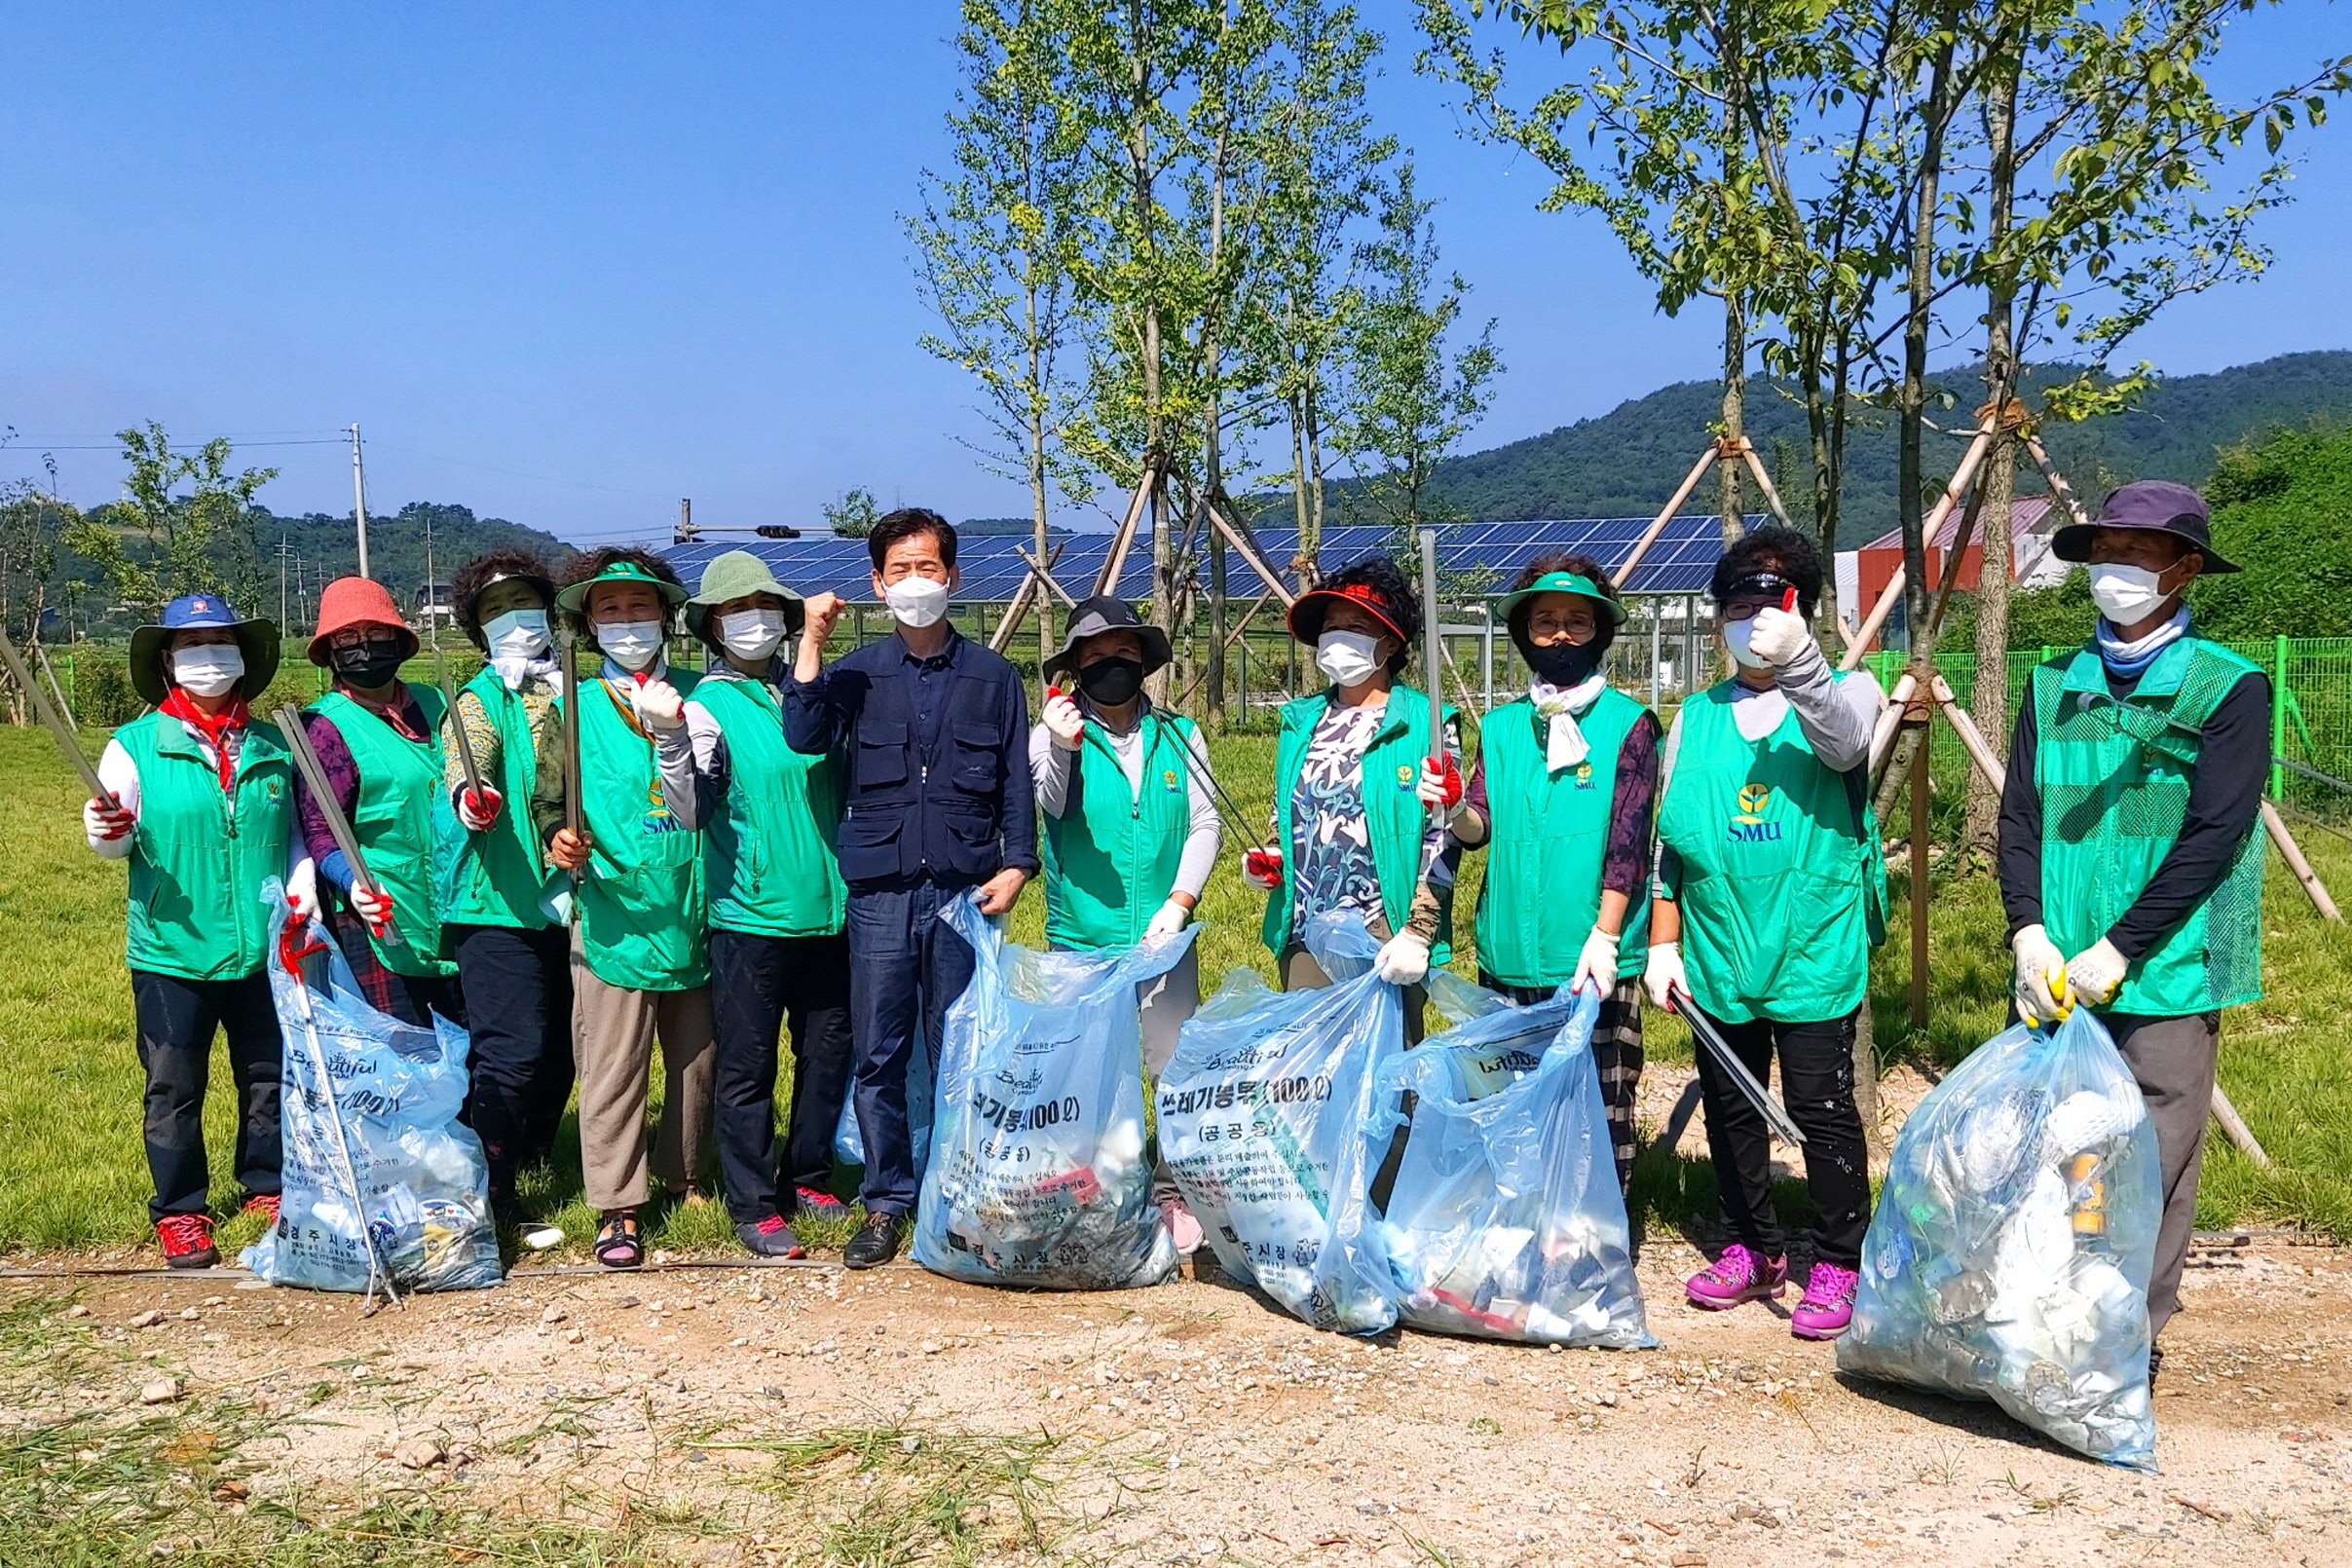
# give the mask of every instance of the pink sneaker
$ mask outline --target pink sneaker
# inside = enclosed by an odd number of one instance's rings
[[[1201,1224],[1179,1197],[1161,1200],[1160,1206],[1174,1245],[1179,1255],[1188,1256],[1202,1245],[1204,1234]]]
[[[1849,1325],[1858,1280],[1858,1272],[1821,1260],[1811,1266],[1806,1290],[1791,1315],[1791,1332],[1796,1338],[1811,1340],[1832,1340],[1843,1334]]]
[[[1788,1270],[1785,1255],[1764,1260],[1742,1244],[1734,1243],[1711,1264],[1686,1281],[1686,1295],[1691,1304],[1703,1310],[1726,1310],[1750,1301],[1779,1298],[1784,1292]]]

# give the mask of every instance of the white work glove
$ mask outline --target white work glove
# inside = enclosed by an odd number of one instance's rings
[[[86,837],[93,844],[118,840],[132,831],[135,825],[135,812],[93,800],[85,803],[83,809]]]
[[[676,731],[684,727],[683,711],[684,699],[674,687],[662,680],[650,679],[634,688],[633,702],[640,720],[649,729],[666,732]]]
[[[1451,757],[1445,757],[1441,770],[1437,765],[1437,759],[1423,759],[1415,792],[1423,806],[1442,826],[1449,827],[1464,813],[1464,782],[1459,767]]]
[[[1600,993],[1605,995],[1617,986],[1620,955],[1620,936],[1605,931],[1596,924],[1588,934],[1583,946],[1571,983],[1572,990],[1583,990],[1588,983]]]
[[[1374,973],[1381,981],[1398,986],[1411,986],[1419,983],[1427,974],[1432,956],[1430,944],[1408,930],[1395,935],[1379,949],[1374,961]]]
[[[2111,942],[2103,938],[2091,948],[2068,959],[2065,970],[2066,978],[2075,1000],[2096,1007],[2111,1002],[2125,978],[2128,963]]]
[[[2067,966],[2063,953],[2048,938],[2043,924],[2035,923],[2021,927],[2010,943],[2014,956],[2013,998],[2019,1014],[2031,1026],[2052,1026],[2071,1012],[2071,1002],[2060,995],[2067,988]]]
[[[319,908],[317,886],[317,869],[314,861],[306,856],[291,872],[286,879],[284,889],[293,921],[306,923],[317,916]]]
[[[485,784],[478,794],[469,787],[460,787],[455,813],[467,829],[477,832],[486,831],[497,822],[503,806],[503,794],[494,787]]]
[[[1643,977],[1644,988],[1653,1006],[1672,1011],[1671,995],[1678,992],[1687,997],[1689,993],[1687,976],[1677,943],[1656,943],[1649,947]]]
[[[388,941],[397,941],[397,930],[393,923],[393,901],[388,893],[355,880],[350,891],[350,903],[378,938]]]
[[[1071,697],[1056,689],[1051,689],[1040,715],[1055,747],[1074,753],[1080,749],[1084,720],[1078,706]]]
[[[1183,930],[1190,917],[1190,911],[1172,897],[1160,907],[1146,926],[1144,937],[1148,940],[1174,935]]]
[[[1270,845],[1245,850],[1243,865],[1243,877],[1250,886],[1270,893],[1281,889],[1285,882],[1283,852],[1279,847]]]
[[[1784,667],[1796,660],[1805,649],[1814,646],[1807,621],[1793,612],[1768,607],[1760,611],[1753,616],[1749,647],[1755,656],[1775,667]]]

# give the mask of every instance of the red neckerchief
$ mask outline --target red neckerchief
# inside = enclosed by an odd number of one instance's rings
[[[200,711],[183,688],[173,685],[159,711],[195,728],[212,745],[220,784],[225,793],[234,790],[235,758],[226,741],[229,732],[243,730],[249,722],[248,704],[242,695],[236,697],[216,715],[208,716]]]

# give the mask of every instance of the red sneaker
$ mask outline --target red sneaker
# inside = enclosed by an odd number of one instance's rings
[[[803,1185],[796,1187],[794,1213],[801,1217],[821,1221],[846,1219],[849,1213],[847,1206],[830,1192]]]
[[[265,1216],[265,1230],[276,1225],[280,1217],[281,1201],[280,1194],[253,1194],[244,1203],[241,1212],[245,1214],[259,1213]]]
[[[158,1238],[168,1267],[175,1269],[197,1269],[213,1267],[218,1261],[209,1216],[203,1213],[168,1214],[156,1223]]]

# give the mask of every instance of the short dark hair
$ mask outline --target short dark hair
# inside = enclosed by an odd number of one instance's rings
[[[957,538],[954,527],[939,513],[921,506],[895,509],[877,520],[868,536],[869,552],[874,572],[881,572],[888,547],[901,541],[927,532],[933,536],[943,562],[951,571],[956,565]]]
[[[1816,545],[1810,537],[1793,529],[1768,526],[1747,533],[1726,548],[1713,570],[1708,595],[1719,608],[1726,603],[1738,579],[1762,572],[1773,572],[1797,587],[1800,614],[1810,621],[1817,610],[1824,578]]]
[[[626,562],[636,566],[664,581],[684,588],[682,580],[670,563],[643,546],[607,544],[578,555],[566,566],[558,584],[559,589],[591,579],[613,565]],[[582,595],[580,613],[572,618],[580,630],[586,630],[587,596]],[[673,618],[665,605],[663,619],[667,631]]]
[[[1422,608],[1407,577],[1393,558],[1385,553],[1373,553],[1318,581],[1317,588],[1329,590],[1358,586],[1368,588],[1383,602],[1389,618],[1403,636],[1398,650],[1386,664],[1392,676],[1401,672],[1407,661],[1407,650],[1422,631]]]
[[[1531,587],[1544,577],[1556,573],[1578,575],[1589,579],[1613,604],[1622,602],[1620,593],[1609,576],[1594,558],[1580,552],[1554,550],[1538,554],[1524,565],[1507,591],[1515,593]],[[1524,654],[1527,645],[1527,622],[1533,607],[1531,600],[1518,606],[1508,619],[1509,636]],[[1615,618],[1604,614],[1595,616],[1597,630],[1590,644],[1596,657],[1612,647],[1618,628]]]
[[[450,595],[455,618],[467,637],[478,648],[487,647],[475,606],[486,589],[499,579],[516,579],[532,582],[553,610],[554,576],[544,560],[535,552],[519,546],[500,546],[477,555],[459,568],[452,580]]]

